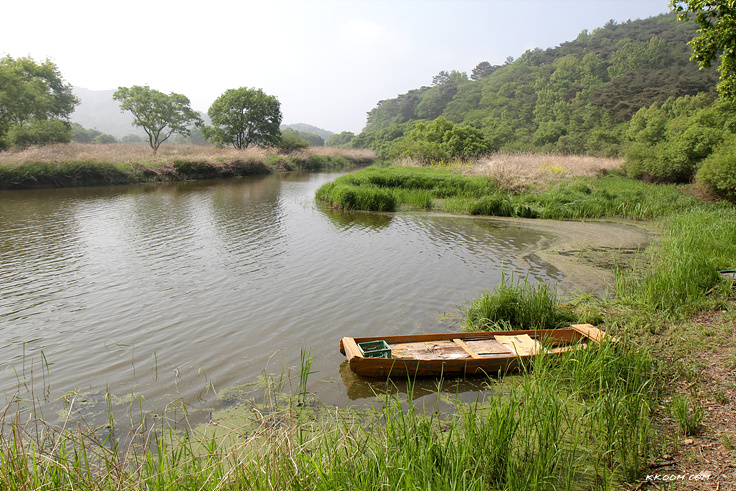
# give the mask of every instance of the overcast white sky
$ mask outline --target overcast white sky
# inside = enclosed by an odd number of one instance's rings
[[[583,29],[593,30],[611,19],[622,22],[669,12],[668,0],[456,0],[328,1],[166,0],[87,1],[31,0],[24,2],[7,2],[2,9],[3,22],[0,31],[0,55],[23,56],[54,60],[67,82],[75,86],[95,90],[147,84],[160,91],[182,93],[191,99],[193,109],[205,111],[224,90],[245,86],[259,88],[280,100],[285,124],[304,122],[335,132],[351,131],[357,134],[366,123],[366,113],[379,101],[431,83],[433,76],[443,69],[470,72],[481,60],[500,65],[509,56],[517,57],[528,49],[553,47],[576,38]]]

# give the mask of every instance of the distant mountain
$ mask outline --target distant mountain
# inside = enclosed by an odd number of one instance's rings
[[[103,133],[112,135],[119,139],[130,134],[145,136],[143,130],[132,125],[133,117],[130,112],[121,112],[118,102],[113,100],[114,90],[105,90],[97,91],[78,87],[74,87],[74,92],[81,101],[69,119],[73,122],[78,123],[87,129],[95,129]],[[315,126],[303,123],[282,125],[282,129],[291,128],[301,132],[311,133],[321,136],[325,141],[334,133]],[[205,113],[200,113],[207,124],[209,121]]]
[[[441,71],[432,81],[432,85],[411,90],[394,98],[380,101],[368,114],[366,127],[353,141],[353,146],[369,146],[383,158],[387,158],[391,143],[404,135],[419,121],[430,121],[441,116],[450,123],[467,125],[481,130],[492,150],[517,151],[537,151],[615,155],[626,143],[627,123],[639,109],[674,98],[706,93],[714,97],[718,74],[715,70],[699,70],[697,64],[690,61],[690,49],[687,44],[695,35],[697,27],[693,22],[678,22],[674,13],[619,24],[613,21],[590,32],[584,29],[576,39],[545,50],[537,49],[527,51],[515,60],[509,57],[504,64],[494,66],[487,62],[480,62],[469,76],[462,71]]]
[[[326,141],[334,133],[320,128],[315,126],[303,123],[297,123],[295,124],[281,125],[281,129],[287,128],[291,128],[297,131],[301,132],[312,133],[317,135],[321,137]]]
[[[132,126],[133,118],[132,114],[128,112],[121,112],[118,102],[114,101],[112,97],[115,90],[96,91],[78,87],[74,87],[74,92],[81,101],[69,119],[73,122],[78,123],[87,129],[94,129],[114,136],[118,139],[130,134],[145,136],[145,134],[140,128]]]

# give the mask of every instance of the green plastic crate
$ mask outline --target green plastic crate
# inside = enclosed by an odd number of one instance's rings
[[[365,357],[378,358],[391,358],[391,348],[386,342],[382,340],[360,343],[357,344],[361,352]]]

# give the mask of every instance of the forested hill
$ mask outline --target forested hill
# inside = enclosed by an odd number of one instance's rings
[[[393,99],[381,101],[369,112],[365,130],[352,142],[353,146],[371,146],[380,153],[383,143],[402,136],[416,120],[433,120],[440,116],[453,123],[461,123],[480,129],[492,150],[533,150],[612,154],[618,153],[623,126],[638,109],[669,98],[708,92],[714,95],[718,75],[716,70],[700,71],[696,63],[689,61],[690,49],[687,43],[694,37],[696,26],[691,22],[678,22],[674,13],[620,24],[612,21],[592,32],[584,31],[574,40],[549,49],[528,51],[515,60],[509,57],[503,65],[493,66],[486,62],[479,63],[470,75],[459,71],[442,72],[433,78],[432,85],[412,90]]]

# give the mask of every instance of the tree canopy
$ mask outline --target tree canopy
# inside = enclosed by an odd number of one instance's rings
[[[71,86],[64,81],[56,65],[48,59],[40,64],[29,57],[15,59],[9,56],[0,58],[0,146],[41,144],[59,142],[67,142],[71,140],[71,127],[67,121],[79,101],[74,94]]]
[[[431,122],[419,122],[402,137],[394,141],[389,150],[389,157],[410,157],[423,162],[435,162],[444,160],[448,158],[463,158],[472,157],[489,152],[489,147],[480,131],[472,127],[455,125],[440,117]]]
[[[691,60],[697,62],[701,68],[710,69],[713,61],[720,55],[720,64],[718,70],[720,74],[718,89],[723,96],[736,102],[736,5],[733,0],[672,0],[670,6],[678,12],[678,20],[690,20],[690,14],[694,14],[695,20],[699,27],[697,36],[688,43],[693,51]]]
[[[347,131],[343,131],[342,133],[336,134],[331,135],[326,141],[325,145],[331,147],[341,147],[349,145],[355,137],[354,133]]]
[[[113,96],[114,100],[120,101],[121,111],[130,111],[134,117],[133,125],[141,127],[148,136],[149,143],[155,154],[161,144],[174,134],[181,134],[186,136],[190,134],[189,126],[200,126],[204,123],[198,113],[191,109],[189,100],[186,96],[175,93],[165,94],[148,86],[133,86],[129,87],[119,87]]]
[[[459,71],[442,71],[432,79],[432,83],[380,102],[369,112],[365,128],[352,142],[352,146],[366,144],[385,158],[386,137],[400,138],[419,121],[432,121],[441,115],[446,121],[480,130],[491,151],[532,151],[618,155],[627,144],[625,133],[627,123],[638,110],[655,102],[663,103],[670,98],[714,91],[718,73],[699,69],[689,59],[691,54],[687,44],[696,32],[695,25],[678,22],[676,12],[651,18],[621,23],[611,22],[590,32],[584,29],[576,39],[553,48],[528,50],[516,59],[509,58],[499,66],[480,61],[469,77]]]
[[[252,146],[278,146],[281,138],[280,126],[282,118],[280,103],[276,97],[266,94],[260,89],[242,87],[237,89],[229,89],[214,101],[208,111],[212,124],[204,128],[203,133],[209,141],[218,145],[232,145],[236,148],[240,149]]]

